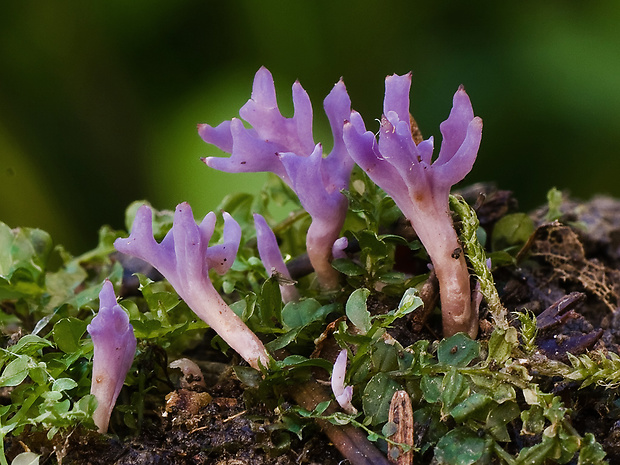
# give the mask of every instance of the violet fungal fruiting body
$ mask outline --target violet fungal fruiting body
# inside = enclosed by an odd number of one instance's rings
[[[198,132],[205,142],[212,144],[231,154],[229,158],[208,157],[203,160],[209,167],[228,172],[273,172],[295,191],[303,207],[313,217],[306,241],[308,255],[321,286],[328,289],[337,287],[339,276],[336,270],[331,267],[331,249],[343,226],[347,208],[347,201],[340,191],[347,188],[354,163],[349,156],[344,142],[342,129],[345,120],[351,121],[361,131],[365,130],[361,116],[351,111],[349,98],[342,80],[337,83],[324,101],[324,107],[331,126],[334,140],[334,148],[327,157],[323,157],[321,144],[315,144],[312,133],[312,109],[309,97],[298,81],[294,83],[292,88],[294,115],[291,119],[283,117],[278,109],[273,78],[268,70],[263,67],[255,75],[251,99],[238,111],[241,117],[253,126],[249,129],[245,128],[241,120],[234,118],[215,127],[204,124],[198,125]]]
[[[285,264],[278,246],[276,236],[268,225],[264,217],[256,213],[254,219],[257,237],[257,245],[260,258],[264,265],[267,272],[270,276],[276,273],[279,279],[279,285],[282,301],[286,303],[299,300],[299,293],[296,288],[293,280]]]
[[[402,76],[394,75],[386,77],[384,107],[378,144],[372,132],[360,132],[353,124],[345,124],[344,137],[351,156],[376,184],[380,186],[395,202],[412,225],[430,257],[439,282],[444,336],[448,337],[462,331],[475,338],[478,328],[478,315],[472,311],[469,278],[465,257],[453,226],[449,206],[449,194],[451,186],[463,179],[473,166],[481,140],[482,120],[474,115],[470,100],[462,86],[454,96],[452,109],[447,120],[440,125],[443,140],[437,160],[432,161],[433,137],[416,145],[412,137],[409,110],[409,93],[411,82],[411,73]]]
[[[114,244],[119,252],[138,257],[154,266],[170,283],[179,295],[193,311],[226,341],[228,345],[253,367],[259,369],[260,365],[269,366],[269,357],[261,341],[227,305],[213,286],[208,274],[210,269],[214,269],[220,274],[228,270],[234,261],[238,248],[241,235],[240,227],[228,213],[224,212],[224,243],[208,247],[208,243],[214,231],[216,217],[213,212],[206,215],[200,225],[196,224],[189,204],[183,203],[176,207],[172,228],[159,244],[153,238],[151,209],[144,204],[137,210],[130,237],[117,239]]]
[[[355,414],[357,411],[351,402],[353,393],[353,386],[345,386],[344,384],[346,372],[347,360],[347,349],[341,350],[334,363],[331,379],[331,386],[336,400],[342,409],[349,414]]]
[[[136,347],[136,339],[127,314],[117,303],[112,283],[106,279],[99,295],[100,304],[98,313],[86,328],[91,337],[94,349],[91,388],[91,393],[98,401],[97,407],[93,415],[93,419],[100,433],[106,433],[108,428],[111,413],[134,358]]]

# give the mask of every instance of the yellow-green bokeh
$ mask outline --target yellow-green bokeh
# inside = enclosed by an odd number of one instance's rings
[[[453,92],[463,83],[485,125],[478,162],[467,181],[494,181],[502,188],[515,190],[525,209],[545,201],[545,193],[553,185],[584,198],[599,192],[620,196],[620,158],[616,153],[620,138],[620,33],[620,4],[609,2],[448,2],[426,1],[405,2],[257,1],[214,2],[193,0],[158,2],[116,0],[104,2],[7,2],[0,17],[0,220],[12,226],[36,226],[47,230],[75,254],[93,246],[101,223],[123,228],[124,207],[135,199],[146,198],[159,208],[173,208],[179,201],[189,201],[199,216],[216,207],[223,196],[235,190],[256,191],[265,175],[231,175],[212,171],[199,161],[200,156],[224,154],[202,142],[196,132],[196,123],[216,124],[237,115],[238,109],[249,97],[254,73],[263,64],[273,72],[284,113],[291,114],[290,86],[297,78],[309,92],[317,117],[315,137],[331,146],[321,101],[342,75],[356,110],[361,111],[368,127],[377,130],[382,104],[384,75],[414,70],[411,108],[424,133],[440,142],[439,123],[448,115]]]

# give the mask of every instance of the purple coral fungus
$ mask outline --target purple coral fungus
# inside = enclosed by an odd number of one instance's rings
[[[91,393],[97,399],[98,405],[92,417],[100,433],[107,432],[111,413],[129,370],[133,361],[136,349],[136,339],[127,314],[117,303],[113,285],[109,280],[105,280],[99,295],[100,304],[98,313],[86,328],[91,337],[94,349],[91,388]]]
[[[463,179],[473,166],[481,140],[482,120],[474,115],[470,100],[462,86],[454,96],[452,109],[448,118],[440,127],[443,138],[438,158],[432,163],[433,138],[421,141],[417,146],[412,137],[409,109],[409,93],[411,82],[411,73],[402,76],[394,75],[386,77],[384,107],[378,144],[373,132],[360,132],[355,124],[347,123],[344,128],[344,137],[351,156],[376,184],[380,186],[395,202],[412,225],[431,258],[440,286],[444,337],[463,331],[475,338],[478,328],[478,316],[472,311],[468,271],[463,252],[453,225],[449,209],[449,194],[451,186]]]
[[[355,414],[357,411],[351,402],[353,393],[353,386],[344,386],[347,362],[347,349],[341,350],[334,363],[331,379],[331,386],[336,400],[344,411],[350,414]]]
[[[354,163],[349,156],[343,137],[343,125],[346,119],[356,125],[359,131],[365,131],[361,117],[355,112],[351,111],[349,98],[342,80],[337,83],[324,101],[324,108],[331,126],[334,140],[334,148],[328,156],[324,158],[321,144],[315,144],[312,133],[312,107],[309,97],[298,81],[294,83],[292,88],[294,115],[291,119],[283,117],[278,109],[273,78],[268,70],[262,66],[255,76],[251,98],[239,111],[241,117],[253,126],[249,129],[245,128],[241,120],[234,118],[215,127],[204,124],[198,125],[198,132],[205,142],[212,144],[231,154],[229,158],[208,157],[203,160],[209,167],[228,172],[273,172],[295,191],[302,205],[312,218],[306,241],[308,255],[322,287],[330,289],[338,286],[338,273],[330,264],[332,247],[343,225],[347,209],[347,201],[340,191],[347,188]]]
[[[275,273],[279,274],[279,284],[282,300],[285,303],[299,300],[299,294],[294,285],[294,282],[282,258],[275,235],[264,218],[259,214],[254,214],[254,219],[257,237],[257,244],[260,257],[268,274],[271,275]]]
[[[224,212],[224,243],[208,247],[208,243],[214,231],[217,216],[211,211],[199,225],[195,223],[190,205],[182,202],[176,209],[172,228],[161,242],[157,243],[153,237],[151,209],[144,204],[137,210],[130,237],[117,239],[114,244],[118,251],[145,260],[158,270],[170,283],[191,309],[230,345],[245,360],[257,370],[261,364],[268,367],[269,357],[261,341],[230,308],[214,288],[208,274],[210,269],[214,269],[219,273],[225,273],[233,263],[238,249],[241,233],[239,225],[228,213]]]

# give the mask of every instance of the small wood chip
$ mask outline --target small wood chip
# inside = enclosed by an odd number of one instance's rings
[[[411,449],[406,452],[404,452],[402,447],[394,445],[389,445],[388,456],[389,461],[396,465],[413,465],[414,428],[413,411],[408,392],[401,390],[394,393],[391,402],[389,412],[389,422],[396,426],[396,432],[388,438],[397,443],[409,445]]]

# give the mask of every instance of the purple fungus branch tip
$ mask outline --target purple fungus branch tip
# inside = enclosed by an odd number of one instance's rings
[[[347,362],[347,350],[343,349],[337,357],[333,367],[331,382],[331,386],[336,400],[342,409],[349,414],[355,414],[357,411],[351,402],[353,393],[353,386],[344,386]]]
[[[207,157],[202,160],[212,168],[228,172],[271,172],[277,175],[297,194],[302,205],[312,218],[306,241],[308,255],[321,287],[332,290],[338,286],[339,274],[331,265],[331,249],[343,226],[347,208],[347,200],[339,191],[348,188],[353,163],[343,139],[343,126],[345,121],[350,121],[361,131],[365,130],[361,117],[351,110],[350,100],[342,79],[337,83],[324,101],[324,108],[330,123],[334,140],[333,151],[324,158],[321,144],[315,144],[312,134],[312,107],[309,97],[299,82],[294,82],[292,90],[295,115],[291,118],[283,117],[278,108],[272,74],[263,66],[255,75],[251,98],[239,111],[241,118],[248,122],[253,128],[245,128],[241,120],[234,118],[215,127],[204,124],[198,125],[198,131],[203,140],[232,155],[228,158]]]
[[[279,277],[282,302],[286,303],[299,300],[299,294],[283,259],[279,249],[276,237],[264,218],[259,214],[254,214],[254,219],[257,237],[257,244],[260,257],[268,274],[272,276],[275,272]]]
[[[384,107],[378,144],[373,133],[360,131],[352,124],[345,124],[344,137],[351,156],[376,184],[380,186],[395,202],[412,225],[431,258],[440,287],[444,337],[448,337],[458,332],[464,332],[475,338],[478,328],[478,315],[472,310],[468,269],[464,255],[452,222],[449,207],[449,194],[451,186],[463,179],[473,166],[481,140],[482,120],[474,115],[470,100],[462,86],[455,93],[449,118],[440,125],[443,138],[438,158],[432,162],[433,138],[421,141],[417,146],[412,137],[409,110],[409,93],[411,82],[411,73],[402,76],[394,75],[386,77]]]
[[[243,322],[224,301],[213,286],[209,277],[209,270],[214,269],[220,273],[227,271],[232,264],[237,252],[241,235],[240,227],[229,214],[223,213],[225,221],[223,243],[209,247],[208,244],[214,230],[216,217],[213,212],[208,213],[200,224],[196,224],[189,204],[183,203],[176,207],[173,226],[161,243],[157,243],[153,237],[151,209],[145,205],[138,209],[130,237],[117,239],[114,244],[119,252],[140,258],[155,267],[170,283],[179,295],[193,311],[227,342],[229,346],[253,367],[259,369],[261,364],[266,367],[269,363],[269,357],[261,341]]]
[[[338,259],[342,259],[348,257],[345,250],[348,246],[348,239],[345,237],[341,237],[335,241],[332,247],[332,254],[333,258]]]
[[[94,345],[93,368],[91,386],[91,393],[99,402],[93,415],[93,419],[100,433],[107,433],[111,413],[133,361],[136,349],[136,339],[127,314],[117,303],[112,283],[106,279],[99,295],[100,304],[98,313],[87,327]]]

